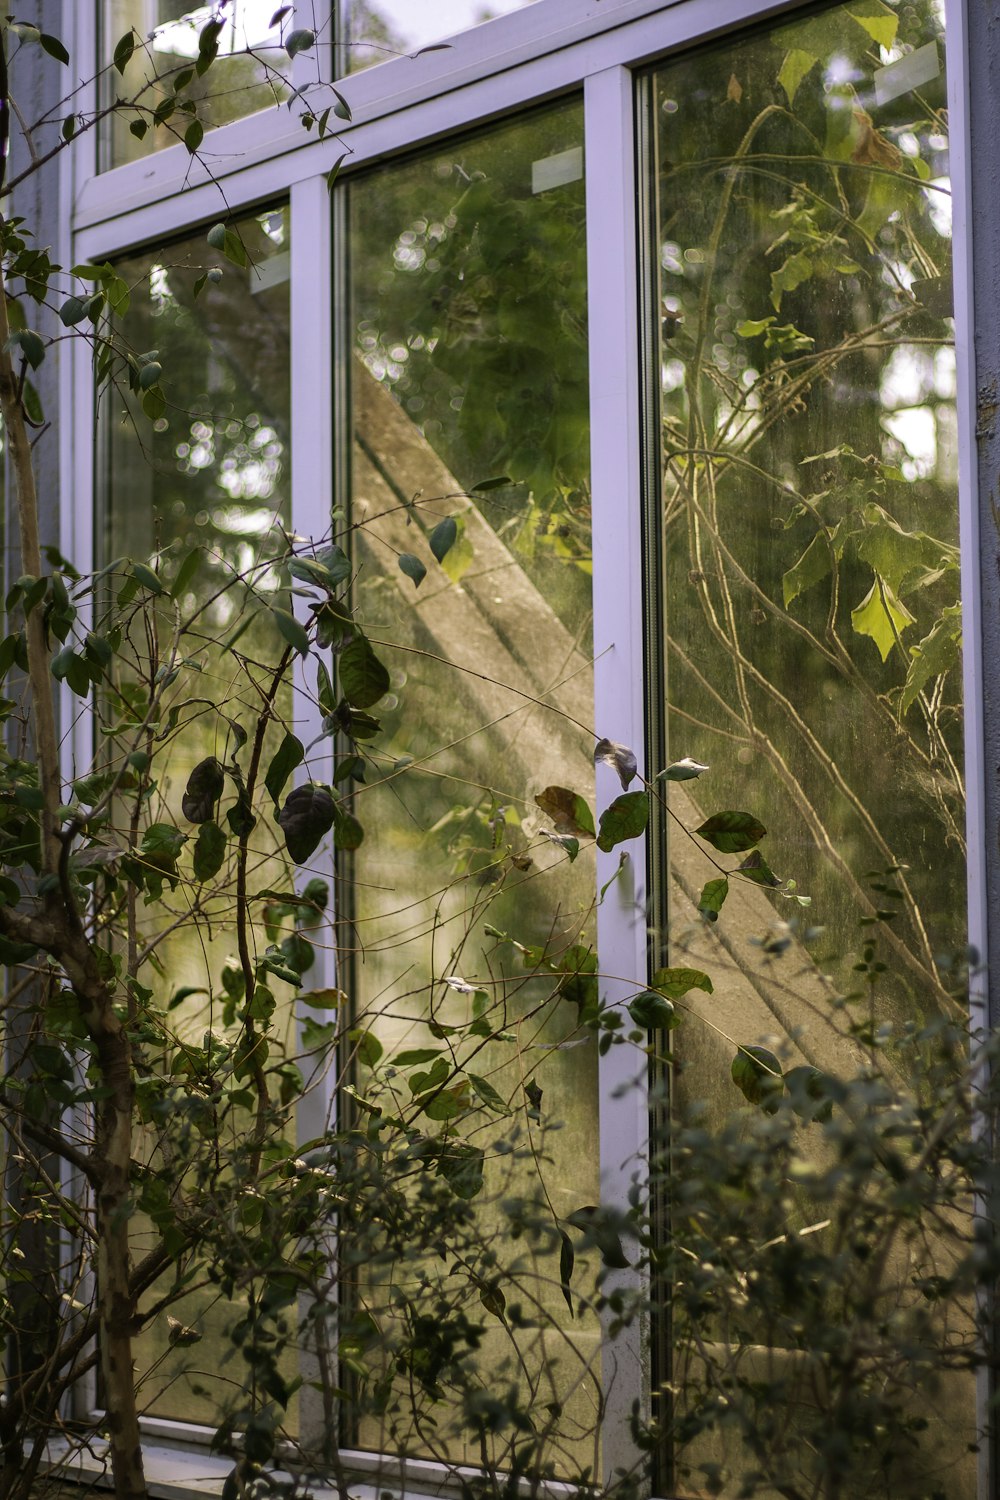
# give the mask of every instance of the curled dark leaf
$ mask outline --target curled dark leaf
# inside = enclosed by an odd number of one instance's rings
[[[598,741],[594,751],[594,764],[606,764],[616,771],[619,777],[623,790],[627,790],[628,786],[637,774],[637,760],[633,751],[627,746],[603,738]]]
[[[215,756],[210,756],[198,763],[191,772],[182,799],[182,810],[184,817],[193,823],[202,824],[212,819],[215,807],[224,789],[225,777],[222,765]]]
[[[334,798],[326,787],[311,782],[292,789],[278,815],[278,822],[283,832],[288,853],[295,863],[302,863],[311,856],[334,824],[335,810]]]

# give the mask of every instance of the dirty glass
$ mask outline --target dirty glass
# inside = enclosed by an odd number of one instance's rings
[[[593,843],[559,833],[536,799],[552,787],[570,788],[593,807],[591,560],[582,109],[574,102],[413,158],[349,189],[350,315],[345,345],[352,395],[351,510],[357,576],[356,611],[392,673],[389,693],[372,710],[383,726],[374,750],[363,736],[344,747],[337,774],[354,780],[356,813],[367,833],[350,866],[353,912],[339,945],[351,964],[365,1104],[413,1123],[447,1173],[464,1160],[469,1208],[480,1228],[465,1269],[382,1259],[346,1278],[360,1347],[373,1327],[404,1333],[421,1315],[459,1340],[471,1322],[465,1387],[434,1393],[386,1340],[410,1382],[374,1381],[380,1401],[353,1438],[362,1444],[507,1465],[517,1427],[497,1421],[481,1451],[457,1430],[477,1403],[510,1398],[561,1473],[595,1463],[593,1429],[599,1402],[598,1324],[585,1310],[571,1321],[559,1283],[560,1238],[573,1211],[598,1201],[596,1039],[585,1023],[596,1003]]]
[[[867,1043],[896,1029],[962,1015],[967,936],[951,213],[943,9],[931,0],[906,5],[860,0],[739,37],[665,64],[651,76],[648,100],[658,306],[666,720],[669,759],[691,757],[707,770],[671,787],[665,943],[675,964],[692,960],[715,976],[716,995],[687,998],[692,1015],[676,1037],[675,1101],[679,1109],[699,1101],[716,1122],[742,1102],[729,1074],[734,1040],[817,1070],[854,1071]],[[949,1413],[932,1428],[935,1481],[954,1496],[974,1493],[972,1377],[953,1375],[913,1405],[914,1422]],[[748,813],[767,831],[748,852],[712,859],[684,833],[721,808]],[[699,1493],[719,1464],[749,1462],[703,1439],[681,1458],[688,1493]]]
[[[232,843],[215,877],[200,881],[190,862],[195,830],[180,812],[181,797],[194,766],[211,755],[224,765],[237,759],[280,643],[260,599],[277,598],[288,583],[271,561],[283,552],[290,513],[289,210],[280,207],[235,222],[250,263],[241,268],[211,249],[202,234],[117,263],[116,270],[131,296],[119,326],[135,356],[162,367],[160,415],[137,412],[135,397],[113,386],[103,396],[101,433],[107,462],[106,503],[99,517],[96,551],[111,590],[119,591],[124,577],[116,559],[135,558],[166,578],[176,578],[188,558],[191,581],[177,597],[136,609],[116,655],[114,692],[102,707],[101,736],[130,730],[128,705],[149,681],[169,670],[155,752],[161,772],[139,817],[152,825],[163,810],[191,833],[174,882],[165,881],[159,898],[119,914],[115,926],[145,956],[137,971],[155,1020],[147,1042],[149,1064],[199,1095],[197,1058],[232,1032],[236,1013],[229,971],[237,971]],[[157,1314],[137,1341],[139,1409],[149,1415],[212,1425],[240,1403],[245,1367],[227,1335],[241,1313],[240,1294],[230,1300],[185,1262],[193,1291]],[[164,1207],[158,1195],[193,1150],[189,1171],[219,1171],[213,1139],[225,1149],[239,1137],[238,1106],[227,1107],[224,1069],[211,1130],[201,1118],[186,1128],[183,1109],[143,1111],[148,1128],[135,1147],[146,1168],[135,1221],[134,1254],[138,1260],[152,1242],[142,1224]],[[248,878],[254,891],[290,879],[273,824],[261,817],[251,837]],[[271,1063],[279,1065],[289,1024],[291,989],[278,982]],[[288,692],[276,702],[275,737],[291,709]],[[268,935],[255,924],[249,942],[262,952]],[[169,1291],[165,1278],[152,1289],[147,1307]],[[226,791],[217,819],[224,830],[231,793]],[[186,626],[178,647],[173,635],[179,620]],[[227,1190],[220,1182],[220,1218]]]
[[[411,54],[439,43],[445,38],[521,7],[534,0],[492,0],[491,4],[478,0],[437,0],[433,7],[411,0],[343,0],[342,24],[337,46],[338,72],[348,73],[395,56]]]
[[[131,107],[114,111],[105,122],[102,144],[102,167],[112,168],[182,141],[194,117],[174,103],[176,79],[189,73],[199,57],[199,37],[206,23],[213,19],[219,7],[189,4],[186,0],[102,0],[99,51],[105,104],[119,98]],[[189,82],[182,97],[197,103],[197,116],[205,127],[218,126],[281,103],[288,95],[291,60],[282,44],[282,26],[271,22],[279,7],[270,0],[234,0],[219,13],[224,23],[218,37],[219,54],[202,82]],[[111,63],[119,44],[132,31],[132,47],[121,69]]]

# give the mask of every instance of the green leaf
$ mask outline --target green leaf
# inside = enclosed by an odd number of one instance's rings
[[[469,1072],[467,1076],[474,1092],[484,1105],[493,1112],[505,1116],[511,1113],[510,1108],[490,1082],[482,1077]]]
[[[403,1068],[435,1062],[442,1056],[441,1049],[437,1048],[417,1048],[402,1051],[389,1059],[394,1067]]]
[[[198,546],[190,550],[182,562],[169,592],[172,599],[176,600],[185,592],[197,573],[203,559],[204,551],[202,547]]]
[[[742,852],[752,848],[767,834],[764,827],[752,814],[736,811],[725,811],[712,816],[696,829],[695,833],[721,852],[728,853]]]
[[[867,636],[873,640],[884,664],[897,640],[907,628],[916,623],[915,618],[894,592],[887,581],[876,575],[875,582],[863,601],[851,611],[852,627],[858,635]]]
[[[832,565],[831,550],[831,537],[821,532],[815,535],[792,568],[785,572],[782,581],[784,606],[788,607],[798,595],[821,581],[830,574]]]
[[[759,851],[755,848],[738,867],[738,873],[742,874],[754,883],[769,887],[779,887],[782,883],[780,879],[776,877]]]
[[[164,592],[161,580],[157,574],[145,564],[140,562],[132,562],[132,572],[139,584],[158,597]]]
[[[649,815],[649,800],[645,790],[619,795],[601,815],[597,845],[600,850],[607,852],[623,841],[638,837],[645,832]]]
[[[315,965],[315,948],[301,933],[295,932],[286,937],[280,944],[280,952],[286,966],[300,977]]]
[[[220,251],[233,263],[242,268],[246,268],[248,261],[246,250],[237,231],[220,222],[216,224],[208,231],[207,242],[213,248]]]
[[[315,44],[315,36],[312,30],[305,28],[300,28],[292,31],[288,36],[285,42],[285,49],[289,58],[293,58],[299,53],[309,50]]]
[[[932,629],[917,645],[910,647],[911,660],[901,697],[899,709],[901,717],[907,713],[919,694],[931,680],[943,675],[955,665],[960,657],[962,638],[962,610],[960,605],[945,607]]]
[[[353,118],[351,108],[342,93],[331,85],[330,86],[331,90],[335,97],[336,102],[334,106],[333,111],[337,118],[350,122]]]
[[[279,632],[285,640],[300,656],[305,657],[309,654],[310,647],[309,636],[304,626],[288,611],[276,606],[271,606],[271,613]]]
[[[574,862],[579,855],[580,845],[579,839],[573,835],[553,833],[546,830],[541,830],[542,836],[562,848],[567,855],[570,863]]]
[[[356,708],[364,710],[374,706],[390,688],[390,678],[388,670],[376,655],[366,637],[359,635],[341,653],[338,670],[341,688],[349,703]]]
[[[788,100],[789,108],[793,106],[799,86],[818,60],[816,55],[793,46],[786,54],[777,78],[778,84],[784,91]]]
[[[64,301],[59,310],[59,316],[64,326],[71,327],[82,320],[87,314],[91,299],[84,300],[75,296],[69,296]]]
[[[470,493],[484,493],[501,488],[510,486],[513,482],[511,478],[507,475],[503,475],[483,480],[473,485],[471,489]]]
[[[227,841],[225,833],[217,823],[209,821],[201,822],[193,855],[193,866],[195,879],[200,882],[208,881],[217,874],[224,861]]]
[[[878,505],[872,504],[865,508],[864,517],[867,524],[856,544],[857,556],[869,564],[876,575],[884,579],[897,594],[907,593],[929,581],[936,582],[944,572],[958,572],[960,564],[958,548],[922,532],[905,530]]]
[[[560,1286],[571,1316],[573,1316],[573,1309],[571,1289],[571,1284],[575,1260],[575,1252],[570,1238],[564,1230],[560,1229],[560,1261],[559,1268]]]
[[[740,1048],[731,1066],[731,1077],[749,1103],[760,1105],[769,1112],[776,1111],[784,1084],[780,1062],[773,1052],[762,1046],[753,1045]]]
[[[413,554],[404,553],[399,556],[398,562],[400,570],[408,577],[412,579],[417,588],[425,577],[427,571],[423,563]]]
[[[371,1030],[357,1029],[349,1032],[349,1040],[354,1045],[358,1059],[365,1067],[374,1068],[382,1057],[384,1052],[383,1045]]]
[[[29,421],[37,427],[41,427],[44,422],[44,413],[38,392],[31,380],[26,378],[22,390],[22,404]]]
[[[723,876],[709,880],[704,886],[699,899],[698,910],[710,922],[716,921],[729,892],[729,883],[728,878]]]
[[[362,825],[356,817],[338,803],[335,804],[334,843],[339,850],[348,851],[356,850],[362,843],[364,839],[364,830]]]
[[[307,1004],[310,1008],[340,1011],[345,1009],[348,1005],[348,998],[344,991],[334,988],[327,988],[320,990],[300,993],[297,997],[298,1004]]]
[[[436,1172],[448,1182],[456,1196],[464,1200],[472,1200],[483,1188],[485,1155],[483,1149],[450,1139],[439,1148]]]
[[[166,410],[166,399],[162,390],[159,386],[154,386],[143,393],[141,403],[144,414],[149,420],[155,422],[162,418]]]
[[[458,584],[474,560],[474,550],[465,530],[465,520],[461,518],[457,522],[458,530],[457,540],[441,563],[444,572],[451,582]]]
[[[265,788],[275,804],[279,802],[282,793],[290,775],[304,759],[304,750],[302,744],[294,734],[286,731],[281,743],[271,761],[265,776]]]
[[[200,120],[194,119],[186,129],[183,136],[183,141],[190,154],[195,154],[200,147],[204,138],[204,126]]]
[[[800,1065],[788,1071],[784,1076],[784,1083],[795,1113],[806,1122],[825,1122],[833,1116],[833,1099],[830,1088],[832,1080],[813,1065]]]
[[[898,28],[898,16],[892,13],[878,14],[858,14],[853,7],[847,12],[856,23],[881,47],[887,50],[893,48]]]
[[[255,828],[257,820],[253,813],[250,799],[245,787],[239,787],[236,802],[227,810],[226,820],[233,834],[242,839],[248,838]]]
[[[6,347],[9,352],[18,347],[32,369],[37,369],[45,358],[45,345],[43,340],[37,332],[28,328],[24,328],[16,331],[11,334],[7,341]]]
[[[453,517],[447,517],[439,522],[431,532],[428,540],[431,551],[438,562],[442,563],[445,557],[457,540],[458,532],[457,520]]]
[[[714,988],[710,977],[700,970],[684,967],[669,967],[655,971],[651,980],[652,988],[672,998],[680,998],[694,988],[712,994]]]
[[[778,269],[771,273],[771,300],[776,311],[780,311],[782,297],[785,292],[792,291],[812,277],[814,268],[812,258],[806,251],[796,251],[788,257]],[[773,329],[768,332],[772,337],[777,330]]]
[[[196,824],[204,823],[213,817],[215,807],[224,789],[225,777],[222,765],[215,756],[210,756],[198,763],[190,773],[182,800],[182,811],[185,818]]]
[[[133,28],[121,37],[115,47],[113,57],[114,66],[120,74],[124,74],[126,68],[135,50],[137,35]]]
[[[552,820],[557,832],[577,838],[594,838],[596,834],[593,816],[585,799],[570,789],[558,786],[548,786],[534,798],[536,805]]]
[[[624,1252],[618,1230],[619,1216],[614,1210],[603,1207],[588,1206],[577,1210],[567,1216],[566,1221],[583,1232],[586,1242],[598,1247],[604,1267],[614,1269],[625,1269],[629,1264]]]
[[[630,1016],[636,1025],[646,1030],[672,1030],[681,1024],[682,1018],[677,1012],[672,1002],[654,991],[647,990],[636,995],[627,1007]]]
[[[734,330],[737,335],[744,338],[756,337],[763,333],[776,321],[773,315],[757,320],[744,320],[736,325]]]

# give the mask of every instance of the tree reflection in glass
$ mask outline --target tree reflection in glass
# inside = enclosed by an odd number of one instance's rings
[[[597,1198],[596,1037],[582,1025],[596,1003],[592,844],[572,863],[533,798],[550,785],[566,785],[593,802],[590,546],[582,113],[576,102],[422,156],[350,188],[352,454],[352,520],[356,529],[357,612],[392,671],[391,691],[374,710],[384,729],[372,755],[363,740],[341,759],[338,774],[355,777],[358,815],[371,832],[352,862],[353,922],[341,945],[351,951],[358,1022],[378,1040],[362,1082],[368,1102],[421,1123],[442,1148],[465,1153],[485,1178],[472,1206],[482,1227],[476,1263],[462,1270],[377,1259],[357,1277],[356,1302],[387,1333],[392,1302],[423,1279],[435,1327],[457,1329],[465,1312],[479,1330],[467,1362],[470,1390],[432,1394],[411,1376],[405,1409],[385,1399],[356,1436],[363,1443],[505,1465],[527,1432],[563,1473],[594,1462],[599,1372],[596,1320],[567,1317],[559,1282],[559,1244],[568,1214]],[[455,1435],[448,1409],[507,1390],[534,1426],[484,1428],[482,1453]],[[419,1050],[424,1074],[393,1073],[393,1060]],[[481,1290],[496,1283],[514,1317]],[[526,1228],[518,1240],[509,1233],[519,1214]]]
[[[670,827],[669,940],[675,963],[687,951],[715,976],[716,995],[677,1037],[676,1104],[704,1101],[715,1120],[739,1102],[729,1077],[732,1043],[764,1043],[793,1062],[853,1071],[879,1029],[963,1015],[966,952],[965,831],[950,205],[942,9],[932,0],[903,7],[861,0],[717,45],[657,70],[650,93],[661,335],[663,557],[670,758],[689,755],[712,768],[696,786],[671,787],[671,809],[688,829],[718,806],[751,810],[769,830],[762,851],[714,902],[705,886],[720,873]],[[938,1455],[952,1482],[974,1483],[967,1422],[956,1420],[957,1446]],[[953,1376],[934,1402],[968,1414],[974,1401],[965,1381]],[[769,1343],[763,1309],[757,1341]],[[845,1011],[834,999],[858,990]]]
[[[135,731],[124,706],[166,667],[178,618],[188,622],[179,664],[164,699],[158,765],[165,768],[139,815],[151,825],[166,806],[180,821],[180,801],[192,769],[208,755],[229,763],[254,719],[280,644],[272,621],[255,600],[276,596],[289,582],[271,562],[284,553],[290,516],[289,211],[280,207],[236,222],[251,263],[242,269],[212,251],[202,236],[120,262],[116,269],[132,295],[120,329],[134,351],[162,364],[163,411],[152,423],[135,410],[135,399],[114,388],[103,397],[102,429],[108,465],[106,506],[98,518],[97,555],[105,566],[126,555],[175,578],[188,557],[197,559],[191,582],[173,602],[164,596],[137,614],[116,655],[114,695],[103,705],[105,733],[118,721],[125,736]],[[179,861],[180,878],[154,903],[120,915],[110,927],[119,942],[131,925],[146,957],[138,976],[164,1017],[167,1044],[150,1062],[183,1078],[183,1045],[232,1028],[231,997],[220,984],[236,946],[232,924],[233,842],[216,876],[203,883],[191,869],[192,840]],[[240,1304],[204,1286],[171,1306],[171,1316],[202,1333],[198,1345],[175,1347],[165,1313],[143,1333],[137,1380],[147,1414],[214,1425],[225,1408],[240,1405],[243,1375],[226,1332],[240,1315]],[[250,862],[255,889],[287,883],[286,861],[272,824],[260,817],[251,837]],[[151,1131],[144,1147],[152,1172],[169,1164],[169,1130]],[[277,1014],[290,1017],[290,988],[276,981]],[[286,1021],[272,1032],[272,1065],[280,1064]],[[287,689],[276,705],[275,737],[291,706]],[[196,1154],[210,1172],[212,1156],[205,1142]],[[261,952],[268,941],[262,927],[251,938]],[[106,586],[118,590],[122,578],[112,567]],[[143,1253],[143,1232],[136,1227],[136,1255]],[[230,795],[218,815],[224,829]],[[184,1267],[196,1283],[198,1267]]]

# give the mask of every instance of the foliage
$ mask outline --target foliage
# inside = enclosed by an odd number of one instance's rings
[[[946,264],[916,154],[909,167],[848,93],[812,87],[845,28],[860,71],[897,37],[884,6],[857,0],[830,35],[827,14],[753,44],[752,69],[713,96],[709,160],[695,149],[662,160],[708,249],[664,320],[684,373],[664,423],[664,510],[672,590],[694,590],[697,625],[670,640],[693,733],[684,753],[644,780],[635,751],[595,727],[573,672],[540,688],[531,661],[501,684],[463,651],[461,602],[487,552],[553,602],[546,631],[588,655],[590,548],[582,192],[528,193],[499,130],[440,173],[433,203],[405,172],[371,205],[372,244],[395,248],[391,270],[358,238],[357,362],[393,412],[431,409],[448,491],[390,494],[391,542],[377,515],[350,517],[321,538],[292,537],[280,505],[288,439],[287,400],[264,419],[232,373],[259,366],[228,345],[230,383],[200,373],[193,323],[234,323],[228,289],[286,241],[280,213],[211,225],[199,254],[58,268],[17,217],[1,222],[0,395],[23,546],[0,651],[6,747],[0,754],[0,940],[14,1068],[2,1096],[18,1194],[0,1321],[14,1371],[0,1413],[3,1495],[27,1500],[64,1393],[99,1364],[115,1495],[145,1495],[138,1415],[174,1384],[211,1408],[216,1448],[233,1460],[227,1496],[281,1489],[277,1461],[322,1462],[347,1494],[337,1435],[471,1469],[466,1494],[498,1497],[552,1478],[596,1488],[607,1382],[599,1335],[670,1308],[678,1354],[652,1425],[635,1415],[636,1464],[614,1486],[630,1496],[663,1445],[711,1493],[848,1496],[874,1473],[896,1486],[925,1422],[911,1398],[924,1376],[973,1371],[986,1357],[975,1299],[998,1269],[991,1223],[970,1233],[973,1197],[993,1194],[991,1045],[968,1066],[962,1036],[941,1018],[960,1007],[922,914],[930,879],[909,879],[896,845],[909,834],[842,770],[841,723],[813,731],[821,688],[845,683],[882,736],[890,733],[957,849],[957,558],[937,487],[914,499],[885,455],[844,443],[790,464],[765,434],[796,432],[823,381],[861,379],[877,332],[912,344],[932,316],[910,273]],[[163,529],[87,576],[39,539],[31,436],[46,419],[32,378],[51,351],[32,304],[92,347],[97,389],[113,396],[166,480]],[[632,1184],[630,1213],[594,1199],[553,1165],[590,1153],[564,1131],[568,1089],[616,1047],[661,1078],[699,1031],[721,1038],[732,1058],[699,1104],[682,1065],[671,1133]],[[691,936],[611,1005],[593,941],[595,849],[619,854],[668,819],[696,856]],[[173,57],[126,98],[63,121],[60,149],[111,115],[138,141],[166,131],[198,156],[209,127],[223,6],[200,27],[193,61]],[[697,946],[722,933],[761,994],[777,994],[782,954],[801,963],[784,990],[821,994],[839,1065],[819,1068],[774,1036],[733,1036],[728,983]],[[796,880],[776,877],[759,845],[786,850],[803,824],[827,858],[811,864],[818,904],[863,915],[856,995],[807,958]],[[366,948],[371,911],[344,890],[365,857],[389,859],[388,792],[424,883]],[[476,678],[558,723],[501,773],[477,739],[516,711],[472,690]],[[322,137],[351,112],[336,88],[289,95],[282,71],[257,56],[265,81]],[[742,602],[782,627],[781,673],[821,684],[804,708],[784,689],[775,661],[744,646]],[[754,795],[718,748],[718,703],[776,777]],[[573,105],[528,121],[522,158],[573,152]],[[94,724],[93,760],[63,774],[56,708]],[[843,337],[801,289],[851,282],[853,324]],[[379,952],[409,942],[412,926],[430,943],[374,994]],[[61,41],[9,20],[2,41],[66,64]],[[726,264],[720,247],[767,233],[770,262]],[[454,607],[452,657],[435,654],[431,599]],[[132,30],[118,40],[112,66],[122,78],[145,45]],[[276,518],[265,535],[221,503],[225,494]],[[757,558],[761,511],[790,545]],[[313,33],[285,28],[285,60],[314,51]],[[232,337],[280,342],[264,299],[257,325]],[[873,849],[887,872],[866,888],[856,851]],[[824,813],[809,777],[818,765],[840,800]],[[325,1451],[296,1429],[318,1400]],[[740,351],[730,371],[707,353],[714,337]],[[196,1351],[205,1339],[216,1391],[205,1390]],[[919,1023],[892,1026],[902,996],[912,998]],[[31,1233],[56,1265],[24,1263]],[[932,99],[918,132],[943,124]],[[447,716],[469,701],[472,731]]]
[[[993,1337],[980,1293],[996,1277],[999,1249],[994,1218],[972,1216],[997,1191],[993,1136],[997,1103],[995,1038],[968,1055],[968,1036],[944,1023],[883,1035],[856,1072],[839,1076],[799,1065],[782,1076],[776,1057],[754,1075],[769,1086],[740,1085],[757,1106],[713,1128],[695,1107],[653,1149],[651,1183],[672,1204],[667,1229],[648,1249],[651,1273],[669,1287],[676,1362],[648,1441],[671,1444],[679,1482],[717,1494],[805,1496],[911,1495],[926,1500],[967,1491],[983,1434],[970,1423],[976,1372],[988,1358]]]

